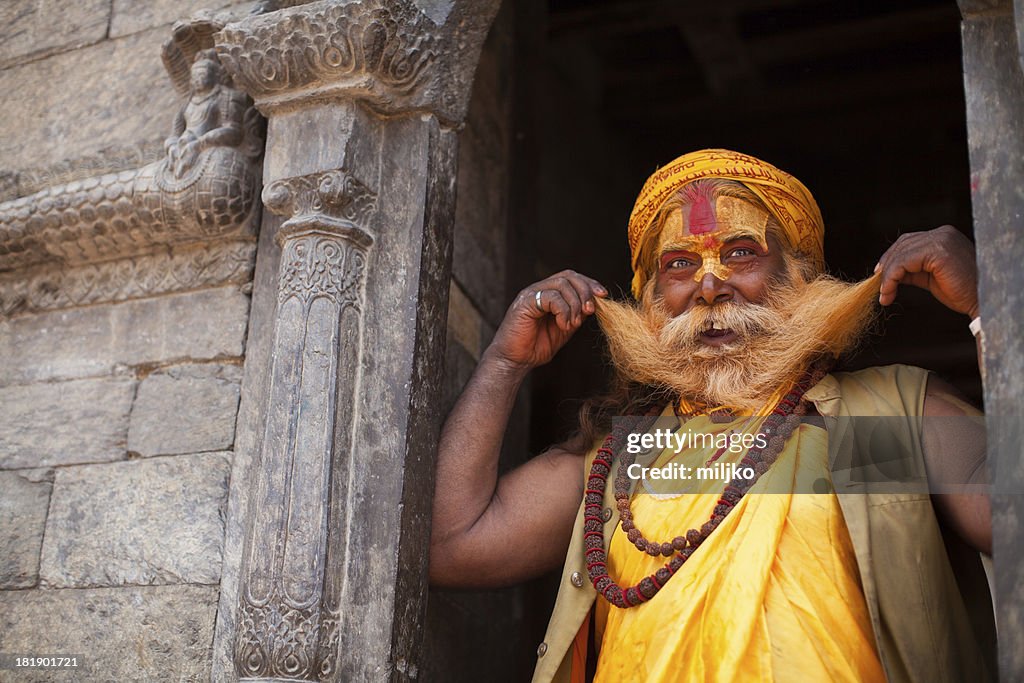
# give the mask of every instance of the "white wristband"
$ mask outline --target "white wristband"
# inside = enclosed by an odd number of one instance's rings
[[[976,337],[981,333],[982,329],[980,316],[975,318],[970,322],[969,327],[972,334]]]

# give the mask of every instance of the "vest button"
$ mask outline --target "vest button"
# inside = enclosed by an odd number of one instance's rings
[[[605,507],[602,514],[603,522],[607,522],[611,519],[613,510],[609,507]]]
[[[542,657],[546,654],[548,647],[546,642],[542,642],[537,649],[537,656]]]
[[[570,580],[573,585],[578,588],[582,587],[584,583],[583,577],[581,573],[576,571],[571,574]]]

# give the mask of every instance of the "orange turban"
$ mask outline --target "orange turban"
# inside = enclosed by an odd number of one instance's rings
[[[781,226],[785,237],[794,251],[811,260],[818,270],[824,269],[823,239],[824,227],[819,208],[809,190],[796,178],[773,166],[752,156],[721,149],[706,149],[683,155],[656,171],[645,183],[631,213],[628,226],[628,238],[634,275],[632,286],[634,297],[639,297],[648,275],[639,266],[640,246],[655,227],[652,223],[658,211],[674,192],[693,181],[704,178],[718,178],[738,181],[755,194],[765,205]]]

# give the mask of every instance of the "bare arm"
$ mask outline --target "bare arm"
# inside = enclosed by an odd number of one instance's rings
[[[524,289],[509,308],[499,330],[444,425],[440,439],[431,541],[430,578],[433,585],[471,587],[508,585],[538,575],[558,566],[564,558],[583,487],[582,457],[554,447],[498,479],[497,471],[501,442],[518,388],[530,369],[549,361],[594,310],[593,297],[608,294],[596,281],[571,271],[565,271]],[[541,307],[536,306],[535,294],[541,292]]]
[[[932,376],[928,382],[924,407],[926,419],[923,443],[926,467],[935,505],[943,519],[968,543],[980,551],[991,554],[991,509],[989,495],[982,491],[989,482],[985,454],[985,432],[983,423],[969,418],[982,414],[964,401],[951,386]],[[977,278],[974,245],[961,233],[948,224],[932,231],[903,234],[882,256],[875,271],[883,271],[879,301],[885,307],[895,300],[899,285],[912,285],[929,291],[945,306],[972,319],[978,315]],[[980,338],[976,342],[980,366]]]
[[[986,455],[985,427],[980,412],[961,399],[954,388],[933,375],[928,382],[924,407],[926,419],[923,443],[926,466],[934,504],[943,520],[966,542],[977,550],[991,555],[992,535],[991,508],[988,487],[989,482]]]

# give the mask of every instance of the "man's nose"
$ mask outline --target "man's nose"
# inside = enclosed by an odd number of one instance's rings
[[[709,272],[704,274],[699,283],[697,291],[697,297],[698,303],[703,303],[707,305],[712,305],[731,300],[732,296],[728,288],[723,281]]]

